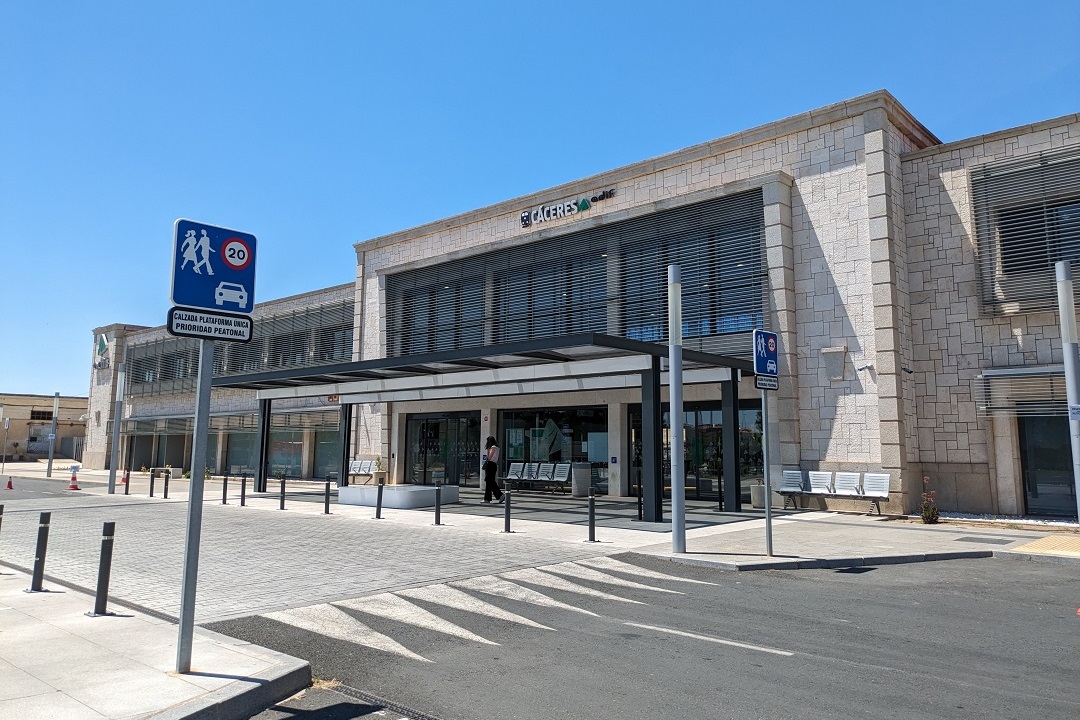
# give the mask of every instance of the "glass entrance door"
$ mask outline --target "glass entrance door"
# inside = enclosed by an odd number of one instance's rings
[[[408,452],[405,475],[409,482],[423,485],[444,484],[480,486],[480,412],[468,413],[424,414],[408,416],[406,422],[406,445]]]
[[[1017,417],[1021,460],[1027,514],[1077,517],[1077,509],[1071,455],[1071,445],[1068,417]]]

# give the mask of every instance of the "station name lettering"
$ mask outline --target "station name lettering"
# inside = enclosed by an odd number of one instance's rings
[[[614,188],[595,193],[591,196],[575,200],[568,200],[561,203],[540,206],[534,209],[522,211],[520,215],[521,227],[526,228],[530,226],[554,219],[567,217],[590,208],[593,203],[613,197],[615,193]]]

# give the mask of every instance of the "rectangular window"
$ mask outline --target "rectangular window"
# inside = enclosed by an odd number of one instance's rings
[[[47,411],[43,410],[31,410],[30,420],[51,421],[53,417],[53,413],[51,410]]]
[[[1068,150],[1045,153],[974,168],[971,173],[979,269],[980,293],[984,312],[991,314],[1034,312],[1056,308],[1055,264],[1061,260],[1080,260],[1080,147]]]

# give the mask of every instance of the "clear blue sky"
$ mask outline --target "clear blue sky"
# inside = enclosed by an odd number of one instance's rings
[[[256,300],[260,302],[354,280],[354,243],[666,153],[884,87],[945,142],[1080,111],[1080,2],[745,3],[701,2],[419,2],[141,1],[61,2],[0,0],[0,392],[88,394],[93,327],[119,322],[154,326],[164,324],[169,303],[173,221],[181,216],[250,232],[259,238]]]

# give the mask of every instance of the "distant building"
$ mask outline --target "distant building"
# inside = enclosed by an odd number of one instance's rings
[[[502,462],[587,463],[596,485],[613,497],[668,492],[670,420],[659,352],[668,341],[666,267],[682,267],[683,343],[697,365],[684,382],[686,494],[737,510],[767,462],[775,478],[785,469],[889,473],[891,511],[915,511],[927,477],[943,509],[983,513],[1076,515],[1053,263],[1080,257],[1080,114],[943,144],[888,93],[879,91],[605,173],[357,244],[356,284],[327,290],[348,322],[324,314],[320,293],[285,300],[304,318],[299,332],[267,323],[252,350],[230,345],[217,363],[211,460],[219,468],[253,462],[264,475],[282,467],[305,477],[335,467],[332,455],[379,457],[395,482],[476,484],[482,438],[494,434],[503,449]],[[181,462],[190,433],[191,352],[159,328],[128,336],[128,407],[122,428],[136,463]],[[769,425],[763,425],[761,396],[747,367],[755,327],[779,333],[779,390],[768,392]],[[260,452],[253,414],[271,412],[269,451]],[[325,359],[339,329],[351,352]],[[853,501],[830,499],[822,505],[851,509]],[[268,302],[255,311],[268,319],[278,306]],[[331,434],[346,425],[335,448]]]
[[[59,410],[56,416],[55,442],[51,443],[49,436],[53,427],[55,395],[14,394],[0,394],[0,415],[9,422],[5,432],[3,420],[0,422],[0,452],[9,460],[47,458],[52,443],[54,458],[81,460],[87,423],[87,397],[73,396],[59,396]]]

